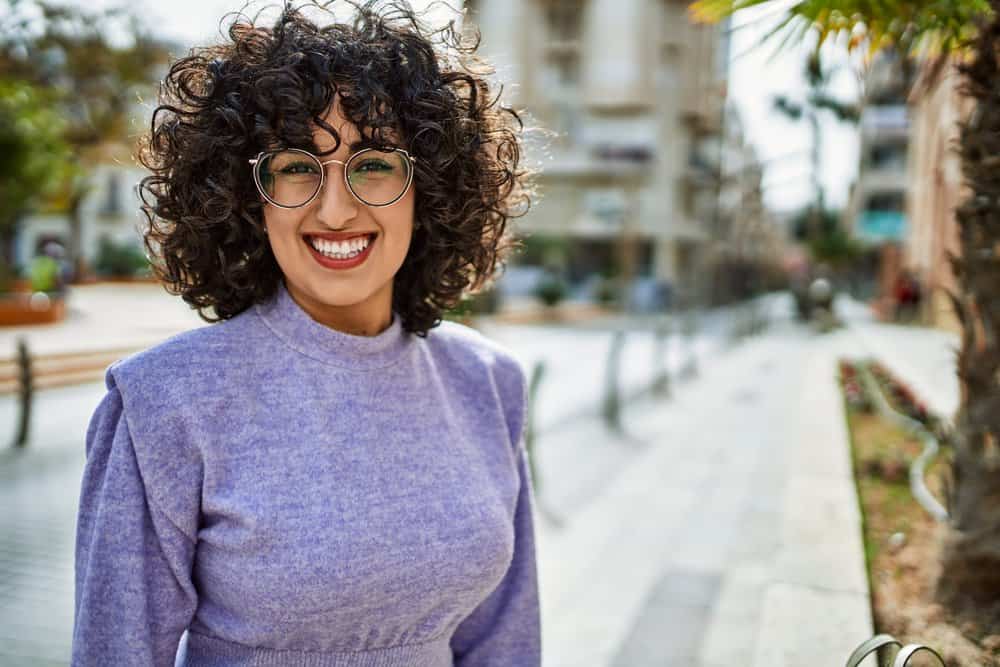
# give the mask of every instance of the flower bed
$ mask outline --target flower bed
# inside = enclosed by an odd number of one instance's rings
[[[917,396],[883,367],[872,364],[841,361],[840,377],[846,407],[855,477],[863,519],[863,534],[876,632],[890,634],[904,641],[925,644],[939,651],[949,665],[1000,665],[1000,628],[965,620],[957,621],[935,600],[935,587],[940,571],[940,555],[947,528],[924,510],[912,496],[908,483],[908,467],[924,448],[914,437],[873,410],[874,398],[867,395],[861,376],[865,369],[871,369],[892,407],[930,426],[940,427],[942,420],[929,413]],[[935,496],[944,497],[950,467],[946,455],[938,457],[926,471],[927,486]]]

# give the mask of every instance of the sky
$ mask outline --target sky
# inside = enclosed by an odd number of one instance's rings
[[[812,141],[805,123],[794,124],[771,111],[775,94],[801,95],[805,88],[802,69],[808,46],[772,57],[770,48],[753,48],[775,17],[759,10],[749,10],[736,16],[733,22],[729,88],[730,98],[741,114],[748,138],[766,164],[765,181],[765,201],[773,210],[788,211],[800,209],[812,200],[808,152]],[[219,21],[225,13],[244,8],[247,0],[173,0],[167,1],[133,0],[131,4],[161,34],[186,44],[208,43],[219,39]],[[823,123],[823,167],[821,176],[828,202],[835,207],[843,206],[848,198],[849,188],[857,173],[858,157],[857,132],[830,120]],[[847,101],[857,96],[857,81],[844,56],[835,48],[825,53],[829,62],[843,64],[844,68],[834,83],[834,93]],[[114,0],[68,0],[75,3],[85,2],[90,6],[117,4]],[[419,9],[429,6],[430,0],[412,0],[413,6]],[[257,0],[253,7],[267,6],[270,2]],[[444,16],[448,12],[439,10],[436,16]],[[450,0],[451,4],[458,5],[461,0]]]

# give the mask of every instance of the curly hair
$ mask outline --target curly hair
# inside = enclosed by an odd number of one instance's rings
[[[517,111],[500,103],[487,78],[495,70],[475,54],[481,35],[462,36],[451,23],[436,32],[426,28],[406,2],[347,1],[355,14],[351,22],[316,23],[302,10],[317,9],[332,15],[327,3],[293,6],[286,0],[273,26],[256,26],[258,19],[237,14],[222,45],[196,48],[172,64],[161,86],[149,133],[142,138],[137,158],[150,172],[138,186],[145,218],[144,243],[158,279],[210,322],[231,318],[274,294],[283,275],[264,233],[263,204],[255,188],[247,159],[276,145],[301,146],[314,151],[313,128],[324,127],[340,145],[339,135],[321,119],[337,94],[345,117],[363,133],[370,131],[377,140],[392,130],[416,159],[414,233],[407,256],[394,278],[393,305],[405,330],[424,337],[464,295],[489,285],[517,242],[506,232],[509,219],[525,214],[531,202],[531,172],[520,167],[522,119]]]

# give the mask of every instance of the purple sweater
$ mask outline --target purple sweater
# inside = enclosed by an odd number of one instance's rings
[[[190,331],[112,365],[106,374],[107,393],[89,423],[77,529],[73,666],[206,666],[413,667],[478,666],[537,667],[540,663],[540,619],[532,512],[533,497],[522,437],[526,405],[524,373],[507,351],[470,328],[446,321],[423,338],[404,332],[398,314],[388,329],[373,337],[347,335],[314,322],[281,287],[274,299],[224,322]]]

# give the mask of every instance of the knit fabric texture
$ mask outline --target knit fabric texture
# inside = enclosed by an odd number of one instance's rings
[[[89,424],[76,534],[73,666],[231,667],[236,666],[381,667],[537,667],[540,663],[540,625],[531,482],[522,435],[526,412],[526,375],[508,351],[467,326],[445,321],[422,338],[405,331],[396,312],[389,327],[375,336],[353,336],[321,325],[301,309],[282,284],[273,298],[223,322],[190,331],[113,364],[106,373],[107,391]]]

